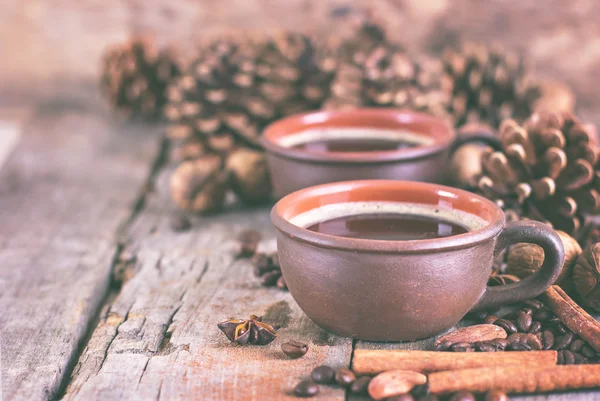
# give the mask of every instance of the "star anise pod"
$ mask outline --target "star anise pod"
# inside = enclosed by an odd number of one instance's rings
[[[266,345],[273,341],[276,336],[275,328],[266,323],[262,322],[262,318],[252,314],[248,320],[234,319],[230,319],[217,324],[219,328],[227,337],[231,342],[243,345],[244,344]]]

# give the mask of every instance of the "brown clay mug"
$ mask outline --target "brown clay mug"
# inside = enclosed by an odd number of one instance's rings
[[[395,341],[414,340],[439,334],[451,328],[471,310],[491,308],[539,296],[558,277],[565,257],[562,242],[552,229],[539,222],[523,221],[506,225],[503,211],[494,203],[480,196],[458,189],[428,183],[382,180],[364,180],[327,184],[300,190],[281,199],[272,209],[271,218],[277,230],[278,253],[283,276],[291,294],[303,311],[319,326],[338,335],[373,341]],[[387,208],[429,217],[453,219],[468,229],[465,233],[440,238],[398,241],[365,239],[331,235],[306,229],[309,225],[335,217],[364,213],[375,210],[382,211]],[[486,286],[494,257],[507,246],[519,242],[533,243],[542,247],[545,253],[543,265],[537,272],[517,283],[493,287]]]
[[[379,108],[364,108],[349,110],[312,112],[290,116],[277,121],[268,126],[260,140],[265,149],[275,195],[281,197],[294,191],[323,183],[360,179],[391,179],[432,182],[440,182],[446,169],[450,153],[464,142],[482,141],[496,148],[501,145],[494,135],[483,132],[457,138],[453,127],[444,119],[426,114],[407,110]],[[298,144],[304,144],[313,139],[327,139],[334,135],[338,137],[385,139],[389,142],[396,138],[399,142],[410,146],[388,150],[320,151],[298,149]]]

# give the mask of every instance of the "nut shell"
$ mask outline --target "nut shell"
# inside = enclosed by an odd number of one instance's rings
[[[544,257],[544,252],[538,245],[526,243],[520,243],[511,247],[508,255],[507,264],[507,273],[514,275],[520,278],[524,278],[529,276],[536,272],[542,265]],[[563,231],[556,231],[560,238],[563,244],[565,253],[565,258],[562,270],[556,281],[557,285],[566,285],[571,275],[573,268],[578,257],[582,252],[581,247],[575,239]]]
[[[597,311],[600,311],[600,242],[589,246],[584,250],[578,258],[573,271],[573,280],[576,291],[580,296],[583,303],[587,306],[592,308]]]
[[[210,155],[195,160],[183,162],[173,173],[170,180],[171,195],[175,204],[182,209],[199,213],[219,211],[223,207],[228,186],[227,172],[222,169],[221,159],[218,156]]]
[[[269,172],[264,153],[259,152],[247,149],[238,149],[230,154],[227,159],[226,166],[230,174],[231,186],[234,191],[243,202],[252,204],[264,202],[270,198],[272,189],[269,177]]]

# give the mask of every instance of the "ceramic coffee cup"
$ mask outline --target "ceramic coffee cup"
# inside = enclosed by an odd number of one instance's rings
[[[473,141],[483,141],[498,149],[500,145],[498,139],[488,133],[479,133],[457,139],[454,129],[446,120],[426,114],[407,110],[376,108],[334,111],[321,111],[295,115],[277,121],[267,127],[260,140],[265,149],[275,195],[281,197],[294,191],[323,183],[359,179],[391,179],[432,182],[440,182],[446,169],[451,151],[462,143]],[[392,141],[396,140],[411,146],[392,150],[368,151],[319,151],[298,149],[298,144],[305,144],[316,139],[333,138],[370,138]]]
[[[506,225],[503,211],[491,201],[466,191],[434,184],[384,180],[365,180],[327,184],[300,190],[281,199],[272,209],[271,218],[277,230],[278,253],[283,276],[291,294],[302,309],[318,326],[338,335],[373,341],[395,341],[414,340],[439,334],[451,328],[470,311],[495,307],[532,298],[542,293],[558,277],[564,258],[564,251],[560,239],[552,229],[539,222],[523,221]],[[383,211],[415,215],[453,221],[468,229],[466,233],[441,238],[400,241],[376,240],[336,236],[308,230],[312,224],[338,217]],[[516,283],[488,288],[487,283],[494,257],[507,246],[519,242],[533,243],[542,247],[545,253],[543,265],[535,274]]]

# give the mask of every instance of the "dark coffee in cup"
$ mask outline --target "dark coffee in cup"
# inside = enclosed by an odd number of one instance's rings
[[[311,225],[307,229],[316,232],[343,237],[377,240],[398,241],[430,239],[441,238],[464,233],[468,231],[465,227],[451,221],[415,215],[408,215],[384,213],[375,213],[351,216],[339,217]]]

